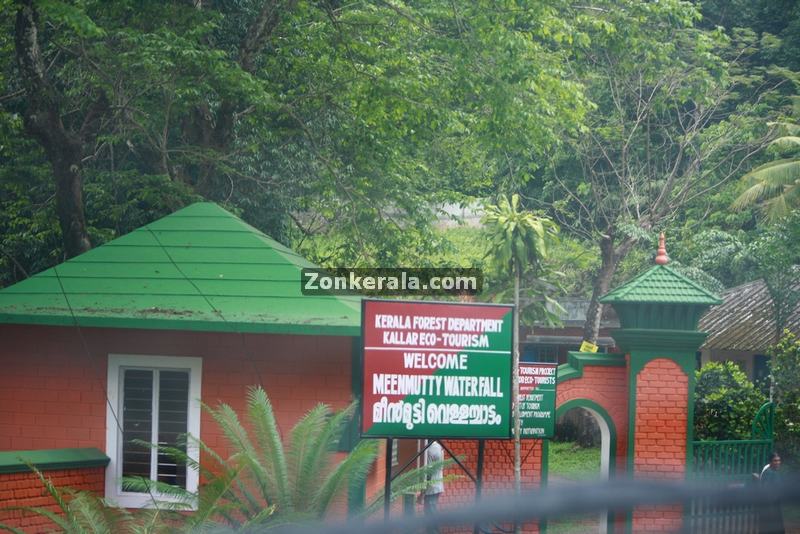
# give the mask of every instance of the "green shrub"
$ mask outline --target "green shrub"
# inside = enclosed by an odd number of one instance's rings
[[[747,377],[745,373],[733,362],[710,362],[696,372],[695,406],[694,419],[695,439],[710,440],[747,439],[751,437],[752,421],[761,405],[766,401],[764,396]]]
[[[774,426],[776,443],[776,447],[785,461],[795,466],[800,465],[800,339],[786,330],[782,339],[769,350],[771,371],[773,382],[773,399],[776,404]]]

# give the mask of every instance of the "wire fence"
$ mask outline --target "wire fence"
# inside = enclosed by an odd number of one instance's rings
[[[484,497],[470,505],[440,511],[434,514],[392,517],[386,520],[353,520],[334,523],[296,524],[270,528],[270,534],[350,534],[354,532],[369,534],[382,534],[414,532],[424,532],[447,527],[457,527],[461,533],[476,530],[491,532],[496,524],[520,524],[580,514],[601,513],[626,514],[629,521],[631,511],[640,506],[681,504],[686,511],[695,502],[700,501],[719,508],[735,510],[739,507],[749,507],[757,512],[774,508],[778,503],[786,507],[800,504],[800,479],[788,478],[781,483],[768,487],[758,485],[722,487],[718,484],[665,482],[623,479],[599,483],[588,483],[574,486]],[[724,523],[706,525],[706,529],[699,530],[685,521],[678,532],[718,532]],[[757,523],[751,528],[758,529]]]

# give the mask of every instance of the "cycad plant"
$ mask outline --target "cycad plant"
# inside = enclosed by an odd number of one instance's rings
[[[135,517],[127,509],[111,506],[102,498],[90,491],[78,491],[68,488],[58,488],[34,466],[28,465],[38,477],[53,501],[58,511],[54,511],[51,507],[8,507],[4,511],[21,510],[47,518],[53,525],[48,531],[70,534],[115,534],[119,533],[136,534],[156,534],[169,531],[158,510],[147,510],[140,513]],[[0,531],[7,531],[16,534],[24,534],[24,530],[0,523]]]
[[[200,472],[202,484],[197,494],[172,485],[140,478],[128,478],[123,482],[126,490],[148,493],[153,496],[152,508],[133,513],[109,503],[93,493],[56,487],[32,466],[58,507],[59,513],[44,507],[20,508],[48,518],[53,524],[52,531],[73,534],[159,534],[163,532],[190,532],[239,530],[290,523],[320,521],[349,488],[362,485],[378,454],[378,440],[363,440],[341,460],[334,451],[345,424],[355,412],[356,404],[336,413],[323,403],[315,406],[294,426],[284,446],[270,401],[261,386],[249,389],[244,423],[230,406],[223,403],[215,408],[205,406],[222,430],[231,454],[225,458],[195,438],[189,437],[186,445],[200,447],[203,462],[192,461],[183,448],[158,447],[164,453]],[[424,490],[433,471],[449,466],[454,461],[448,460],[402,473],[393,482],[391,500],[404,493]],[[378,510],[384,501],[381,492],[360,513],[366,517]],[[21,534],[22,530],[0,524],[0,529]],[[156,447],[143,442],[143,446]]]
[[[336,456],[335,449],[345,425],[356,410],[355,403],[335,413],[326,404],[319,404],[306,413],[291,430],[286,444],[282,441],[271,403],[262,387],[253,387],[248,391],[246,416],[242,422],[234,409],[224,403],[215,408],[205,407],[223,431],[231,455],[225,459],[200,441],[194,440],[204,456],[202,465],[192,460],[180,449],[161,449],[201,473],[202,484],[198,495],[166,484],[140,479],[128,479],[125,484],[128,489],[169,497],[169,501],[195,505],[197,510],[180,518],[185,529],[192,532],[222,526],[238,529],[298,522],[313,522],[323,520],[334,503],[343,498],[349,488],[361,486],[378,455],[378,441],[364,439],[340,461]],[[435,468],[442,467],[442,463],[404,473],[394,481],[392,499],[404,492],[417,491],[426,488],[426,475]],[[383,497],[379,495],[361,512],[368,515],[380,507]],[[168,503],[156,502],[156,507],[173,506]]]

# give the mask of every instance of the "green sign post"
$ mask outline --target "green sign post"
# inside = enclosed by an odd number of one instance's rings
[[[519,370],[519,381],[521,438],[553,438],[555,425],[556,385],[557,363],[539,363],[521,362]]]

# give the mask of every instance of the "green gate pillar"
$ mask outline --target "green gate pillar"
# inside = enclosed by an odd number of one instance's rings
[[[709,306],[722,303],[720,298],[667,266],[668,259],[661,233],[655,266],[602,297],[599,302],[612,305],[620,320],[620,328],[612,333],[618,347],[628,355],[629,417],[627,470],[635,478],[683,479],[692,453],[694,389],[694,372],[696,365],[696,353],[707,334],[697,331],[698,320]],[[631,523],[633,531],[673,531],[681,529],[682,513],[680,507],[659,507],[659,510],[635,509]]]

